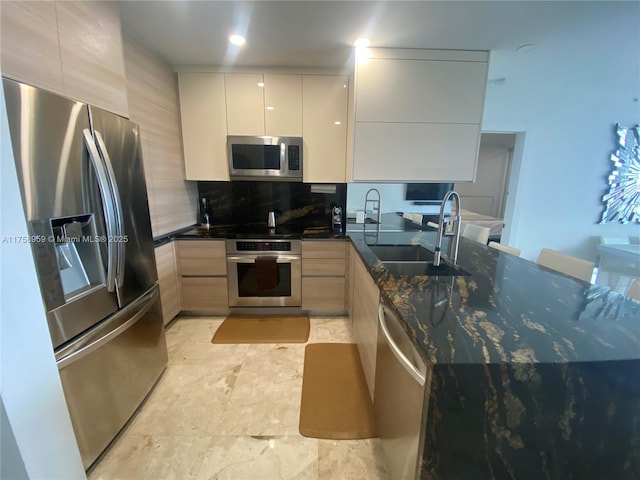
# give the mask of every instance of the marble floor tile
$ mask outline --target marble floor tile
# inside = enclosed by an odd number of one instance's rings
[[[133,420],[129,428],[130,433],[153,435],[204,435],[216,433],[216,425],[221,419],[223,410],[236,381],[238,374],[241,369],[241,365],[169,365],[154,390]]]
[[[211,443],[211,436],[156,436],[125,434],[119,438],[118,442],[110,449],[100,463],[88,474],[88,480],[174,480],[187,480],[196,478]]]
[[[318,440],[318,480],[395,480],[389,478],[383,458],[379,438],[362,440]]]
[[[197,477],[198,480],[317,480],[318,476],[317,472],[318,446],[317,440],[296,436],[273,437],[267,436],[214,437]]]
[[[304,345],[252,345],[243,364],[216,430],[218,435],[297,435],[301,397],[304,350]]]
[[[351,319],[348,317],[312,317],[310,333],[308,343],[350,343],[354,342],[351,327]]]
[[[225,317],[185,317],[177,318],[166,331],[169,354],[168,367],[148,399],[97,465],[89,473],[89,480],[199,479],[272,480],[389,480],[382,458],[378,439],[347,441],[318,440],[303,437],[298,432],[305,344],[214,345],[209,342]],[[312,317],[309,343],[334,342],[353,342],[349,317]]]

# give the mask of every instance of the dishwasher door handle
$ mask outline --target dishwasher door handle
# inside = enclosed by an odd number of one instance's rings
[[[385,338],[386,342],[395,356],[404,368],[419,385],[424,386],[426,379],[425,375],[413,364],[401,350],[393,339],[389,331],[385,318],[386,314],[393,315],[393,313],[384,305],[380,302],[379,309],[379,313],[378,317],[380,326]]]

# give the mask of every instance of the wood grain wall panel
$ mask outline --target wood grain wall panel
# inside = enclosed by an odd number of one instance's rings
[[[126,117],[129,116],[128,107],[126,81],[119,13],[117,5],[111,2],[87,2],[65,1],[55,3],[57,17],[63,80],[66,94],[74,98]]]
[[[61,65],[56,17],[56,7],[54,2],[42,1],[27,2],[23,1],[1,1],[0,7],[1,61],[2,75],[23,82],[64,95],[64,88]]]
[[[125,31],[123,35],[123,41],[130,115],[132,120],[140,125],[143,154],[149,194],[153,233],[154,237],[165,234],[196,223],[197,184],[185,180],[177,80],[176,75],[166,63]]]

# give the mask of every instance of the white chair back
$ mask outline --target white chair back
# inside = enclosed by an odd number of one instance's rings
[[[640,280],[638,279],[634,279],[631,283],[625,294],[627,296],[636,300],[640,301]]]
[[[543,248],[540,253],[537,262],[540,265],[590,283],[595,265],[593,262],[568,255],[562,253],[551,249]]]
[[[486,227],[479,226],[474,224],[466,224],[462,233],[463,237],[470,239],[482,244],[487,245],[488,239],[490,232],[490,228]]]
[[[521,252],[521,250],[514,247],[509,246],[505,245],[492,241],[488,244],[489,247],[508,253],[516,256],[520,256]]]

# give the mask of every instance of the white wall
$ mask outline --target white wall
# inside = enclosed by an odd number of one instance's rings
[[[63,393],[55,361],[30,246],[26,243],[11,241],[15,237],[27,238],[27,229],[17,179],[7,122],[3,91],[0,87],[1,155],[1,172],[0,263],[1,267],[0,276],[0,356],[1,374],[0,393],[13,434],[29,478],[36,479],[86,479]],[[20,465],[18,458],[2,459]]]
[[[614,126],[617,122],[629,126],[640,123],[640,47],[640,2],[582,2],[579,10],[573,9],[571,18],[550,18],[548,34],[530,52],[517,52],[512,48],[492,51],[482,131],[511,132],[526,132],[517,139],[524,142],[520,153],[517,140],[513,163],[520,175],[519,181],[511,185],[506,217],[512,215],[513,221],[507,224],[503,237],[504,242],[522,249],[524,258],[535,259],[542,247],[549,247],[586,259],[594,259],[597,238],[601,235],[622,236],[639,235],[639,225],[598,224],[603,208],[601,196],[608,191],[607,178],[612,164],[609,160],[616,138]],[[506,78],[505,82],[490,82],[500,77]]]

